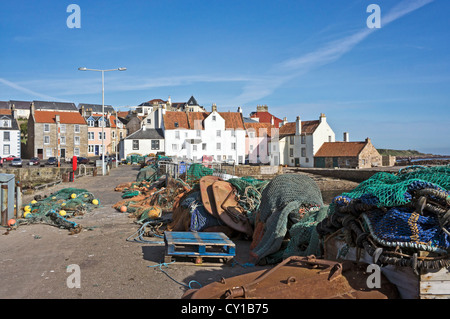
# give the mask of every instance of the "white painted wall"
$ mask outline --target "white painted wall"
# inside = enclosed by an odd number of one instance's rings
[[[20,130],[0,130],[0,156],[3,157],[11,155],[18,157],[21,157]],[[9,132],[9,141],[4,140],[4,132]],[[9,145],[9,152],[4,152],[5,150],[4,144],[5,145]]]

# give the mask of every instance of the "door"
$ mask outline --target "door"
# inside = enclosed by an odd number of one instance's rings
[[[43,149],[38,149],[37,152],[37,157],[41,160],[43,160]]]
[[[300,166],[300,158],[295,158],[295,166],[298,167]]]
[[[339,166],[338,163],[338,158],[337,157],[333,157],[333,167],[338,167]]]
[[[98,156],[99,154],[99,145],[95,145],[95,155]]]
[[[61,149],[61,158],[65,158],[66,156],[66,150],[65,149]]]

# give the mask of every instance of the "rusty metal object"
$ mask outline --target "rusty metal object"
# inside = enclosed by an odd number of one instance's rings
[[[250,237],[253,232],[253,230],[243,210],[240,206],[236,198],[233,186],[229,183],[224,181],[216,181],[212,186],[216,210],[219,217],[223,222],[231,228],[243,233]]]
[[[316,258],[312,256],[306,257],[292,256],[270,270],[264,270],[221,280],[196,290],[189,290],[183,295],[182,299],[394,299],[399,298],[397,288],[392,284],[381,274],[381,281],[380,288],[368,288],[367,281],[370,273],[366,273],[367,264],[359,264],[348,261],[341,263]]]
[[[215,205],[214,196],[212,188],[212,184],[218,181],[222,181],[222,179],[216,176],[205,176],[200,179],[199,185],[200,183],[200,190],[202,202],[204,207],[206,211],[212,215],[217,218],[218,217],[217,210]]]

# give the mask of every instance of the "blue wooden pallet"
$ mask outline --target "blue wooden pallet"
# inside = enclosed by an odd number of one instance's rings
[[[196,263],[201,263],[203,257],[220,258],[227,260],[232,259],[235,255],[235,245],[224,233],[214,232],[170,232],[166,231],[164,234],[164,239],[166,247],[166,251],[165,262],[169,261],[173,257],[192,257],[196,258]]]

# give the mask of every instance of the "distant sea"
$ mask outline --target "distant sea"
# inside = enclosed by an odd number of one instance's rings
[[[426,158],[411,158],[411,162],[425,161],[432,160],[450,160],[450,157],[432,157],[428,158],[424,157]],[[408,159],[402,158],[403,159],[398,159],[397,162],[403,162],[408,161]]]

